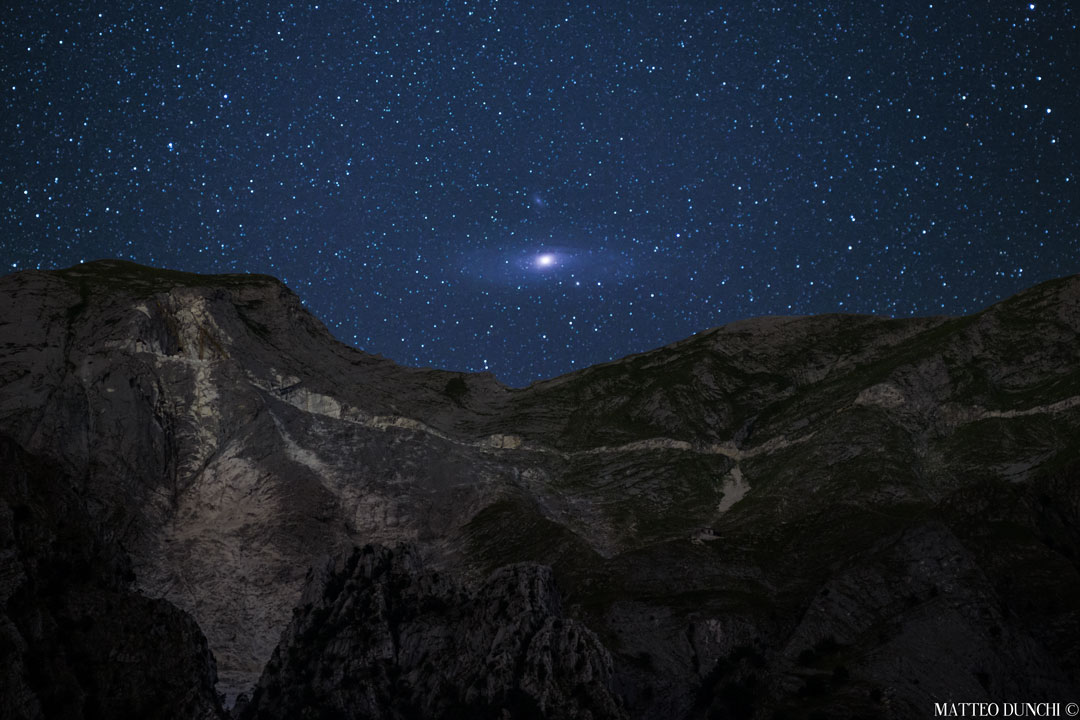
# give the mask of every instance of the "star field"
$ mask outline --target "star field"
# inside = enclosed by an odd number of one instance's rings
[[[342,341],[409,365],[489,371],[516,386],[658,346],[719,324],[754,315],[853,312],[896,316],[969,313],[1042,280],[1080,271],[1080,214],[1077,169],[1080,116],[1080,32],[1070,3],[798,3],[725,7],[709,3],[610,3],[415,2],[375,3],[183,3],[80,6],[58,2],[25,3],[0,17],[3,120],[0,135],[0,259],[4,271],[57,268],[105,256],[196,272],[262,272],[281,277]]]

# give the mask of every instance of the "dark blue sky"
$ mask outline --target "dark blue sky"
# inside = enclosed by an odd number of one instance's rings
[[[196,272],[265,272],[283,278],[341,340],[406,364],[490,371],[516,386],[662,344],[751,315],[856,312],[889,315],[968,313],[1044,279],[1080,271],[1077,146],[1080,115],[1080,33],[1069,3],[737,3],[606,3],[416,2],[386,3],[138,3],[79,8],[75,3],[35,2],[0,14],[0,75],[4,82],[0,150],[0,258],[6,271],[112,257]]]

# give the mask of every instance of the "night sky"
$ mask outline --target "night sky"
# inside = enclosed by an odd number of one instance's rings
[[[897,316],[968,313],[1048,278],[1080,272],[1080,132],[1080,19],[1067,2],[734,3],[605,3],[423,2],[388,3],[130,3],[114,3],[26,2],[0,13],[0,76],[3,98],[0,150],[0,260],[3,271],[56,268],[106,256],[194,272],[262,272],[282,278],[342,341],[409,365],[489,371],[514,386],[652,348],[749,315],[853,312]]]

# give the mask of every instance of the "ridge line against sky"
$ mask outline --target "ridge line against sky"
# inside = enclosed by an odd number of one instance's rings
[[[4,270],[63,267],[103,256],[196,272],[261,272],[282,278],[341,340],[408,365],[489,371],[514,386],[652,348],[749,315],[854,312],[892,315],[967,314],[1050,277],[1080,272],[1080,222],[1076,186],[1080,31],[1068,3],[797,3],[782,7],[636,4],[473,2],[155,4],[93,10],[45,1],[10,10],[0,19],[4,120],[0,127],[0,261]]]

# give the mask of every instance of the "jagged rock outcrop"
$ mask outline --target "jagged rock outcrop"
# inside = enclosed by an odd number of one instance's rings
[[[226,718],[215,691],[216,667],[199,627],[191,617],[164,600],[147,598],[131,589],[131,564],[109,529],[91,521],[77,483],[26,454],[6,436],[0,435],[0,630],[0,717],[13,719],[58,718],[183,718],[206,720]]]
[[[336,558],[318,572],[311,573],[300,605],[266,668],[252,698],[239,715],[244,720],[275,720],[309,715],[347,719],[452,718],[548,718],[615,719],[625,717],[611,689],[612,659],[595,634],[578,622],[563,617],[560,599],[549,567],[521,564],[501,568],[475,589],[464,588],[444,573],[426,569],[413,548],[399,545],[395,550],[369,545]]]
[[[1080,276],[1045,283],[969,317],[895,320],[848,315],[753,319],[710,330],[679,343],[520,389],[504,388],[490,376],[405,368],[339,344],[282,283],[262,276],[198,276],[103,260],[61,271],[17,273],[0,279],[0,428],[31,455],[71,478],[92,526],[106,530],[130,554],[137,592],[186,610],[206,635],[227,701],[253,689],[299,606],[308,568],[360,544],[410,542],[431,572],[450,573],[472,589],[497,569],[525,562],[548,566],[565,594],[565,617],[600,636],[612,659],[612,689],[630,718],[858,716],[925,717],[947,691],[968,701],[1075,695],[1080,682],[1080,444]]]

